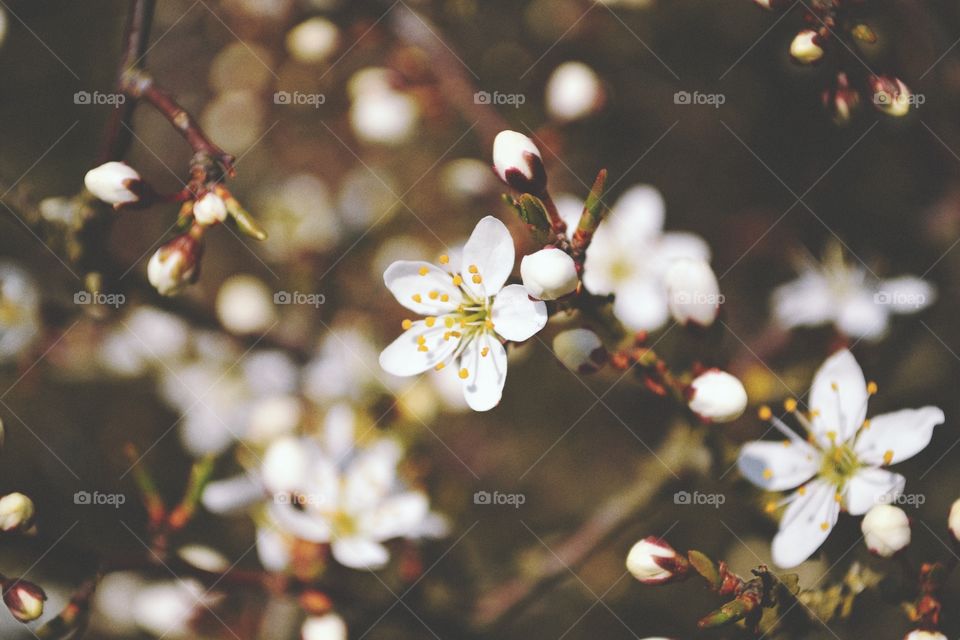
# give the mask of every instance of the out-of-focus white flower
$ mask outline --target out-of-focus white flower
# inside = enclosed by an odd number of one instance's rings
[[[193,207],[193,214],[196,221],[203,226],[207,226],[224,221],[227,217],[227,208],[223,199],[218,195],[212,192],[208,192],[196,201]]]
[[[322,62],[328,59],[337,48],[339,44],[339,30],[333,22],[318,16],[306,20],[289,31],[286,37],[286,47],[291,56],[297,61],[310,64]]]
[[[188,233],[177,237],[158,249],[149,260],[147,267],[148,279],[161,295],[172,296],[177,294],[188,285],[195,281],[199,273],[199,263],[202,252],[202,245],[200,241]]]
[[[349,116],[351,125],[358,138],[365,142],[374,144],[397,145],[409,140],[416,128],[420,115],[419,105],[413,97],[394,88],[390,81],[390,71],[374,68],[359,71],[350,81],[348,87],[352,100]]]
[[[634,544],[627,555],[626,566],[629,572],[639,581],[645,584],[661,584],[681,576],[685,570],[687,563],[669,544],[662,540],[652,536],[641,540]]]
[[[186,563],[201,570],[214,573],[229,571],[231,563],[222,553],[211,547],[198,544],[188,544],[177,549],[177,556]]]
[[[546,248],[522,258],[520,270],[523,284],[529,294],[534,298],[542,300],[554,300],[569,294],[575,290],[579,282],[576,266],[572,257],[562,250],[555,248]]]
[[[137,593],[132,604],[133,612],[137,625],[143,630],[156,636],[168,638],[190,638],[195,636],[191,628],[191,623],[197,614],[206,606],[211,606],[217,598],[208,594],[207,589],[199,582],[193,579],[182,579],[154,583],[143,587]]]
[[[719,423],[729,422],[738,418],[745,410],[748,400],[746,391],[739,379],[727,372],[716,369],[711,369],[701,374],[690,383],[688,405],[693,412],[706,420]]]
[[[101,165],[87,172],[84,180],[86,188],[97,198],[116,207],[139,201],[139,186],[142,181],[141,177],[136,170],[122,162],[112,161]]]
[[[369,336],[368,327],[360,320],[353,318],[338,318],[323,337],[313,358],[303,369],[303,393],[317,404],[340,400],[362,401],[373,393],[382,392],[384,385],[390,386],[397,379],[380,371],[378,363],[378,351]]]
[[[914,101],[912,92],[899,78],[872,75],[868,81],[873,92],[872,100],[875,108],[888,115],[896,117],[907,116]]]
[[[489,165],[477,159],[471,158],[461,158],[446,163],[441,171],[441,187],[446,196],[457,201],[464,201],[474,198],[479,198],[494,192],[499,187],[499,183],[491,172]]]
[[[604,91],[600,79],[591,67],[581,62],[564,62],[552,72],[546,87],[546,110],[552,118],[563,121],[573,121],[592,114],[602,106],[604,99]]]
[[[201,115],[201,125],[211,139],[222,141],[227,151],[236,154],[241,154],[256,144],[266,129],[266,106],[260,92],[244,88],[224,91],[215,96],[206,106]]]
[[[185,356],[190,342],[190,326],[177,316],[149,306],[138,306],[123,318],[102,341],[98,355],[101,364],[114,374],[129,377],[143,374],[152,366],[163,363],[172,363]]]
[[[712,325],[719,313],[720,305],[723,301],[717,278],[710,266],[704,259],[679,258],[670,265],[664,277],[668,295],[668,305],[673,318],[682,325],[694,324],[703,327],[708,327]]]
[[[823,57],[824,51],[821,45],[821,39],[816,30],[810,29],[804,29],[795,36],[791,43],[789,51],[793,59],[803,64],[811,64],[817,62]]]
[[[301,632],[302,640],[347,640],[347,626],[343,619],[338,615],[334,613],[328,613],[321,616],[310,616],[304,621]]]
[[[289,395],[268,396],[254,404],[250,413],[250,423],[244,438],[247,441],[260,444],[266,444],[282,436],[292,433],[299,425],[303,416],[303,406],[297,397]]]
[[[105,574],[99,582],[93,596],[91,626],[91,631],[99,631],[117,636],[132,636],[138,633],[136,618],[133,605],[139,591],[147,584],[146,580],[135,572],[113,572]]]
[[[925,630],[915,630],[910,632],[905,636],[904,640],[948,640],[947,636],[937,631]]]
[[[662,327],[669,317],[669,302],[664,276],[675,260],[681,258],[709,261],[710,253],[708,246],[700,237],[689,233],[663,231],[665,205],[659,192],[653,186],[639,185],[628,189],[614,204],[609,214],[597,230],[587,251],[582,277],[584,285],[590,292],[599,295],[615,294],[614,314],[631,331],[652,331]],[[575,207],[566,204],[568,228],[576,228],[580,215],[574,216]]]
[[[533,140],[519,132],[508,130],[503,130],[495,137],[493,148],[493,161],[495,171],[503,182],[520,192],[537,194],[542,192],[546,187],[547,179],[540,152]]]
[[[890,557],[910,544],[911,534],[909,519],[906,514],[901,508],[887,504],[879,504],[872,507],[866,514],[861,523],[861,527],[867,547],[872,553],[885,558]]]
[[[34,502],[28,497],[21,493],[16,492],[3,496],[0,500],[0,531],[7,532],[25,530],[31,526],[35,513]]]
[[[73,199],[64,197],[49,197],[40,201],[38,205],[38,209],[42,218],[47,221],[57,224],[71,226],[77,223],[77,206]]]
[[[257,198],[264,228],[268,235],[263,245],[273,260],[287,260],[303,251],[323,252],[333,248],[341,238],[342,226],[336,214],[336,209],[326,184],[316,176],[304,172],[292,176],[283,182],[260,193]]]
[[[40,331],[40,296],[34,280],[21,267],[9,262],[0,262],[0,362],[8,361],[15,358],[35,341]]]
[[[221,286],[216,296],[216,310],[217,316],[223,326],[232,333],[240,335],[262,333],[270,329],[277,321],[276,307],[273,301],[273,292],[258,278],[245,274],[230,276]]]
[[[365,232],[373,225],[388,221],[398,209],[404,208],[397,196],[397,188],[389,171],[385,168],[377,168],[375,176],[367,165],[351,169],[341,180],[337,195],[337,209],[344,225],[353,229]]]
[[[411,311],[428,316],[419,321],[404,320],[405,332],[380,354],[380,365],[389,373],[400,376],[417,375],[431,368],[442,368],[455,361],[461,379],[465,396],[472,409],[479,411],[489,410],[499,403],[506,377],[507,357],[502,341],[525,341],[543,328],[547,319],[546,305],[540,301],[531,301],[523,285],[504,285],[513,268],[515,252],[512,236],[502,222],[488,215],[478,223],[464,248],[459,271],[450,266],[448,257],[441,256],[441,268],[425,262],[398,261],[384,273],[385,284],[400,304]]]
[[[607,353],[599,337],[592,330],[581,328],[575,328],[558,333],[553,340],[553,350],[557,357],[567,368],[580,373],[592,373],[598,370],[606,361]]]
[[[876,385],[866,383],[861,369],[850,351],[841,350],[826,360],[815,376],[811,387],[808,418],[797,410],[795,401],[788,401],[787,410],[793,412],[809,434],[809,440],[801,438],[767,409],[760,413],[787,437],[786,441],[755,441],[743,445],[738,461],[739,470],[749,481],[766,490],[778,492],[800,487],[784,501],[787,506],[772,548],[774,562],[781,567],[790,568],[800,564],[822,545],[837,521],[841,507],[854,516],[862,515],[878,504],[888,504],[903,492],[906,478],[883,468],[914,456],[930,443],[934,427],[944,422],[943,411],[934,406],[898,411],[866,419],[868,399],[876,390]],[[769,508],[774,511],[779,505],[770,502]]]
[[[948,517],[948,527],[955,540],[960,541],[960,499],[957,499],[951,506]]]
[[[275,64],[272,51],[249,40],[229,42],[219,50],[211,63],[208,77],[211,88],[217,93],[230,93],[238,90],[266,93],[274,81],[273,70]]]
[[[773,292],[772,305],[774,319],[785,329],[832,324],[840,331],[852,338],[874,340],[881,338],[887,332],[890,315],[916,313],[933,303],[936,297],[936,290],[933,285],[919,278],[907,276],[878,281],[861,266],[850,264],[844,257],[842,247],[831,244],[823,264],[810,261],[800,268],[800,275],[796,280],[780,286]]]

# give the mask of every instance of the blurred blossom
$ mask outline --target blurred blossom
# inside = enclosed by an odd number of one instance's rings
[[[294,0],[226,0],[224,4],[230,9],[243,14],[250,18],[277,21],[286,19],[296,6]]]
[[[186,563],[201,570],[209,572],[218,573],[228,571],[231,566],[231,562],[223,554],[209,546],[197,544],[188,544],[177,549],[177,556]]]
[[[391,263],[401,259],[426,260],[431,254],[430,248],[418,236],[403,235],[399,236],[393,236],[384,240],[379,246],[373,259],[372,265],[371,276],[378,285],[382,280],[382,275]]]
[[[286,38],[286,44],[287,50],[294,59],[303,63],[313,64],[325,61],[336,51],[339,43],[339,30],[333,22],[321,17],[312,17],[301,23],[288,32]]]
[[[668,297],[664,277],[674,260],[681,258],[709,261],[710,251],[705,241],[695,234],[679,232],[664,232],[665,204],[659,192],[653,186],[639,185],[629,189],[614,204],[609,214],[599,227],[587,252],[583,275],[583,283],[590,292],[599,295],[615,294],[614,314],[630,331],[645,330],[649,331],[661,328],[669,317]]]
[[[287,395],[278,395],[264,398],[256,402],[251,409],[248,429],[245,435],[245,440],[256,444],[265,445],[278,438],[294,432],[301,423],[303,416],[303,410],[301,402],[295,397]]]
[[[196,638],[190,624],[203,611],[217,602],[218,598],[207,593],[207,588],[194,579],[179,579],[146,584],[137,591],[132,603],[133,612],[136,623],[140,629],[157,637],[170,638]]]
[[[394,88],[391,81],[391,72],[387,69],[369,68],[357,72],[348,83],[348,89],[352,102],[350,110],[350,122],[356,136],[364,142],[375,144],[397,145],[407,141],[413,134],[420,116],[420,107],[413,97]]]
[[[42,218],[48,222],[70,226],[79,222],[77,215],[77,209],[72,199],[64,197],[50,197],[42,200],[38,205],[38,209]]]
[[[262,93],[272,86],[273,76],[271,69],[273,61],[270,51],[254,43],[242,42],[232,42],[222,48],[212,61],[209,73],[209,82],[212,89],[220,94],[238,90],[243,90]]]
[[[347,640],[347,626],[341,617],[334,613],[330,613],[320,616],[311,616],[303,623],[302,630],[302,636],[303,640]]]
[[[258,278],[244,273],[229,277],[221,286],[216,296],[216,311],[218,319],[227,330],[237,335],[256,334],[268,331],[277,321],[277,311],[273,299],[273,292]]]
[[[592,68],[581,62],[564,62],[553,71],[546,86],[546,109],[551,118],[562,121],[571,121],[583,118],[593,113],[602,106],[604,99],[604,91],[600,79]]]
[[[129,636],[138,632],[137,613],[133,606],[138,594],[149,582],[134,572],[111,572],[102,577],[93,596],[91,626],[93,630],[118,636]]]
[[[33,279],[25,270],[10,262],[0,262],[0,362],[6,362],[16,358],[36,340],[40,332],[40,295]]]
[[[321,340],[315,355],[303,369],[303,391],[306,396],[318,404],[339,400],[361,401],[387,387],[396,389],[398,380],[379,369],[377,348],[369,337],[369,327],[364,324],[356,326],[351,320],[339,318]]]
[[[353,168],[343,179],[337,197],[337,206],[344,224],[355,230],[365,231],[373,225],[385,221],[405,206],[399,201],[391,176],[379,170],[375,175],[366,165]]]
[[[500,189],[500,184],[496,179],[491,166],[477,159],[461,158],[446,163],[441,169],[440,186],[446,196],[455,201],[467,201],[494,193]]]
[[[798,278],[777,288],[772,295],[773,318],[784,329],[832,324],[840,331],[853,338],[880,339],[886,334],[891,315],[916,313],[933,303],[936,297],[936,289],[932,284],[914,276],[903,276],[891,279],[879,280],[866,267],[847,261],[839,244],[831,244],[823,262],[805,261],[800,268]]]
[[[300,173],[292,176],[279,185],[261,192],[259,196],[258,216],[269,236],[262,245],[271,258],[278,261],[291,259],[301,252],[325,252],[336,246],[341,236],[341,228],[327,185],[319,178],[309,173]]]
[[[101,365],[114,374],[126,377],[138,376],[147,372],[149,368],[165,363],[168,365],[185,356],[190,340],[190,329],[186,322],[174,315],[152,307],[142,306],[134,309],[111,328],[101,342],[98,354]]]
[[[202,126],[211,139],[221,141],[226,151],[238,155],[245,153],[260,139],[265,129],[264,121],[266,111],[263,98],[260,94],[246,90],[232,90],[221,93],[208,103],[201,116]]]

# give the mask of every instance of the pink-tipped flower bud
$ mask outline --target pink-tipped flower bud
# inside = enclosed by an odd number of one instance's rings
[[[584,374],[593,373],[600,369],[606,362],[608,354],[597,334],[588,329],[576,328],[558,333],[553,340],[553,350],[559,360],[569,369]]]
[[[639,581],[645,584],[661,584],[675,580],[684,579],[689,569],[689,562],[679,554],[666,542],[658,538],[651,536],[637,542],[630,550],[626,562],[626,566],[629,572]]]
[[[555,248],[549,247],[523,257],[520,268],[523,284],[530,296],[540,300],[555,300],[571,293],[576,290],[579,278],[574,260],[565,251]]]
[[[879,111],[894,117],[902,117],[908,114],[911,106],[914,101],[913,94],[910,90],[900,79],[874,75],[869,78],[870,87],[873,94],[873,104]]]
[[[529,137],[514,131],[506,130],[499,133],[494,140],[493,153],[494,168],[498,176],[508,185],[519,192],[523,193],[540,194],[546,189],[547,178],[539,149]]]
[[[864,517],[861,523],[861,528],[864,535],[865,542],[870,552],[880,557],[889,558],[910,544],[911,538],[911,530],[909,520],[905,512],[898,507],[887,504],[878,504],[870,509]]]
[[[117,207],[139,201],[144,187],[141,176],[130,166],[122,162],[111,161],[101,165],[87,172],[84,179],[86,188],[96,197],[101,200]]]
[[[20,579],[11,579],[3,582],[3,600],[12,615],[21,622],[30,622],[37,619],[43,614],[44,602],[47,598],[42,588],[30,582]]]
[[[199,199],[195,203],[193,209],[194,218],[199,225],[208,226],[226,220],[228,212],[224,200],[214,192],[211,191],[206,193]]]
[[[824,55],[824,50],[822,46],[823,40],[819,33],[815,30],[811,29],[804,29],[795,36],[790,46],[790,55],[797,62],[803,64],[813,64],[820,61]]]
[[[838,73],[834,87],[825,90],[822,95],[822,102],[834,122],[839,125],[847,124],[851,119],[854,111],[860,106],[860,94],[850,87],[848,78],[845,73]]]
[[[0,532],[27,531],[32,525],[35,513],[34,502],[28,497],[21,493],[11,493],[0,498]]]
[[[688,389],[688,407],[696,414],[708,422],[723,423],[732,421],[741,416],[747,405],[748,399],[746,391],[742,383],[734,376],[718,369],[712,369],[703,373],[693,380]]]
[[[672,315],[677,322],[683,325],[693,324],[703,327],[711,326],[719,314],[720,304],[724,300],[719,290],[719,284],[715,274],[707,262],[701,259],[680,258],[673,261],[665,275],[665,280],[668,296],[668,304]]]
[[[202,252],[202,242],[188,232],[172,240],[157,250],[151,258],[147,267],[148,279],[161,295],[168,296],[176,295],[186,286],[196,281],[199,274],[199,265]]]

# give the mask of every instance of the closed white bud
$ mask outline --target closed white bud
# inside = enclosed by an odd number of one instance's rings
[[[226,220],[227,216],[227,208],[223,199],[214,192],[208,192],[195,202],[193,209],[193,214],[196,222],[204,226],[208,226]]]
[[[333,22],[321,17],[313,17],[301,23],[288,32],[286,39],[286,47],[291,56],[301,63],[317,63],[322,62],[331,56],[338,46],[339,42],[339,30]]]
[[[44,604],[47,597],[42,588],[37,585],[27,581],[16,578],[4,582],[2,586],[4,602],[11,613],[18,621],[26,623],[37,619],[43,614]]]
[[[630,549],[626,562],[626,569],[638,580],[646,584],[661,584],[677,577],[682,577],[688,567],[686,559],[679,555],[669,544],[655,537],[649,537],[639,541]]]
[[[338,615],[333,613],[329,613],[324,615],[308,617],[304,622],[301,630],[302,640],[347,640],[347,627],[343,619]]]
[[[952,505],[949,512],[948,521],[948,526],[951,533],[956,541],[960,542],[960,499],[957,499]]]
[[[914,100],[912,92],[900,79],[883,76],[870,76],[869,81],[873,94],[873,101],[875,108],[888,115],[895,117],[901,117],[907,115]]]
[[[140,199],[138,186],[142,181],[140,175],[130,166],[122,162],[111,161],[101,165],[87,172],[84,180],[86,188],[97,198],[112,205],[117,206],[136,202]]]
[[[861,527],[867,547],[873,554],[886,558],[890,557],[910,544],[911,536],[911,530],[908,517],[904,511],[898,507],[887,504],[878,504],[870,509],[864,517],[861,523]]]
[[[27,530],[31,527],[35,512],[35,507],[33,501],[23,493],[11,493],[0,498],[0,530],[6,532]]]
[[[495,138],[493,148],[493,156],[494,168],[498,176],[507,184],[521,193],[541,193],[546,187],[547,179],[539,149],[529,137],[514,131],[506,130],[500,132]]]
[[[937,631],[923,630],[915,630],[910,632],[905,636],[904,640],[948,640],[947,636]]]
[[[733,421],[742,415],[747,405],[748,400],[746,391],[742,383],[734,376],[727,372],[716,369],[712,369],[703,373],[693,380],[688,390],[689,395],[688,406],[696,414],[702,418],[711,422],[721,423]]]
[[[695,324],[705,328],[712,325],[718,314],[723,297],[720,293],[718,280],[708,263],[702,259],[680,258],[673,261],[665,276],[669,308],[674,319],[682,325]]]
[[[577,288],[579,278],[574,260],[566,252],[556,248],[546,248],[523,257],[520,268],[523,285],[531,297],[542,300],[554,300],[571,293]]]
[[[790,55],[798,62],[804,64],[812,64],[819,61],[824,56],[824,51],[821,45],[821,38],[817,31],[810,29],[805,29],[798,33],[794,38],[790,46]]]
[[[170,296],[178,293],[187,285],[195,281],[199,271],[199,263],[202,247],[200,241],[189,234],[185,234],[174,239],[156,251],[149,261],[147,267],[148,279],[161,295]]]
[[[573,121],[592,114],[603,104],[604,93],[601,81],[593,69],[581,62],[566,62],[557,67],[551,75],[546,87],[546,108],[552,118],[563,121]]]
[[[553,340],[553,350],[557,357],[567,368],[580,373],[592,373],[598,370],[606,361],[607,353],[599,337],[591,330],[580,328],[575,328],[558,333]]]

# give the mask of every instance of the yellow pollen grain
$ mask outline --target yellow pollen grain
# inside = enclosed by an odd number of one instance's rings
[[[439,256],[439,263],[444,265],[449,263],[449,256],[445,254]]]
[[[884,453],[883,458],[884,464],[887,465],[891,464],[894,455],[894,451],[892,450],[888,450]]]
[[[424,336],[422,335],[421,335],[417,337],[417,343],[423,345],[421,344],[425,344],[426,340]]]
[[[465,368],[461,368],[458,374],[461,379],[466,379],[469,375],[469,371]]]
[[[481,351],[481,355],[482,357],[486,357],[488,355],[489,351],[489,347],[484,347]]]
[[[428,275],[429,271],[428,267],[424,266],[418,270],[419,275],[423,276]]]
[[[419,294],[415,294],[411,297],[414,302],[421,303],[422,301],[422,296]]]
[[[832,390],[837,391],[838,391],[838,383],[836,382],[832,382],[831,385]]]
[[[773,476],[773,472],[771,469],[767,468],[768,469],[764,469],[763,474],[764,479],[768,480],[772,478]]]
[[[796,399],[788,398],[784,403],[784,407],[787,412],[794,412],[797,408],[797,403]]]
[[[772,513],[776,511],[777,507],[776,503],[772,501],[766,503],[765,508],[765,512],[768,513]]]
[[[444,324],[447,329],[448,327],[448,329],[453,327],[455,323],[455,319],[451,316],[447,316],[444,320]]]
[[[441,370],[445,367],[445,363],[441,362],[434,367],[436,371],[440,371]]]
[[[436,321],[436,317],[427,317],[425,318],[425,322],[426,326],[431,328],[435,325]]]
[[[478,267],[475,265],[471,264],[468,268],[469,273],[473,274],[477,274],[478,272]]]
[[[784,439],[783,444],[786,447],[790,447],[791,443],[791,441],[789,440],[785,440]]]
[[[865,419],[863,423],[862,428],[867,431],[870,427],[871,423],[869,419]]]
[[[428,293],[428,297],[432,300],[436,300],[439,296],[439,292],[435,290],[433,290]]]
[[[418,351],[422,352],[426,352],[428,351],[428,347],[424,344],[422,344],[418,346]]]
[[[870,381],[867,385],[867,391],[869,395],[875,395],[878,391],[878,386],[876,382]]]
[[[460,286],[463,282],[463,281],[462,277],[458,274],[453,276],[453,284],[456,286]]]
[[[760,419],[766,421],[772,419],[772,410],[767,406],[765,405],[760,407],[758,411],[758,415]]]
[[[480,284],[482,281],[482,279],[480,275],[473,275],[472,278],[472,282],[476,284]]]
[[[797,491],[798,495],[803,496],[806,494],[807,490],[806,486],[801,486]]]
[[[440,296],[440,300],[443,302],[448,302],[449,300],[449,295],[447,294],[443,294]]]
[[[817,409],[813,409],[810,413],[811,418],[814,418],[819,417],[821,412]]]
[[[490,318],[486,318],[488,319],[485,319],[485,327],[486,329],[491,330],[494,328],[494,324],[492,320]]]
[[[821,523],[820,527],[822,531],[827,531],[829,528],[829,523],[825,521]]]
[[[405,330],[409,330],[412,326],[413,322],[409,319],[404,319],[401,324],[402,328]]]

